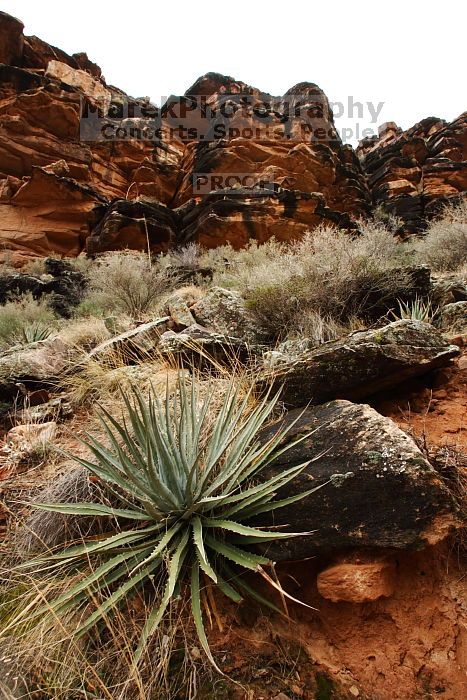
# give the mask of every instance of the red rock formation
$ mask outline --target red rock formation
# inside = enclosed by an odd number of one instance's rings
[[[334,126],[331,109],[324,93],[313,83],[299,83],[281,97],[274,97],[230,77],[210,72],[196,81],[183,97],[172,97],[160,110],[145,99],[133,99],[106,83],[100,68],[83,53],[71,56],[34,36],[25,38],[21,21],[0,12],[0,202],[4,216],[0,241],[18,265],[29,255],[96,253],[115,248],[149,246],[157,252],[192,240],[209,247],[228,242],[238,247],[252,239],[263,241],[274,235],[281,240],[293,240],[321,223],[352,229],[357,218],[370,212],[371,198],[364,167],[374,201],[403,217],[408,230],[419,228],[421,217],[432,211],[437,203],[466,189],[464,161],[467,138],[464,117],[451,124],[429,118],[404,134],[392,123],[377,140],[365,140],[358,149],[360,161],[352,147],[343,145]],[[28,192],[37,191],[39,181],[51,188],[52,194],[34,195],[34,206]],[[139,206],[132,209],[127,200],[139,200]],[[33,190],[24,186],[33,178]],[[47,168],[41,176],[36,168]]]
[[[387,212],[394,214],[402,219],[404,231],[416,231],[423,228],[424,220],[436,212],[440,205],[465,194],[467,189],[467,111],[450,123],[433,117],[425,119],[404,132],[391,121],[380,128],[379,137],[371,137],[363,140],[358,147],[357,152],[367,176],[374,204],[383,206]]]
[[[92,253],[123,247],[146,247],[148,239],[155,252],[192,239],[210,247],[228,241],[238,247],[252,238],[264,240],[273,235],[285,241],[322,222],[351,226],[350,217],[367,212],[368,190],[358,161],[350,147],[343,146],[335,130],[327,99],[317,85],[305,83],[296,86],[281,98],[274,98],[231,78],[210,73],[197,81],[182,98],[172,98],[161,114],[145,100],[133,100],[106,83],[99,68],[84,53],[71,56],[35,37],[23,37],[23,23],[3,13],[0,17],[0,34],[9,37],[2,44],[0,75],[0,188],[4,217],[1,238],[17,263],[29,254],[38,255],[56,252],[73,256],[82,250],[89,235],[87,250]],[[228,133],[211,135],[203,144],[202,129],[212,129],[220,122],[203,118],[199,108],[201,101],[212,110],[243,103],[246,97],[252,101],[227,121]],[[210,175],[222,173],[252,177],[245,183],[209,180],[206,190],[198,192],[196,174]],[[301,118],[283,119],[290,106],[311,110],[320,133],[308,133]],[[156,130],[156,138],[131,138],[137,132],[147,132],[148,126]],[[39,185],[47,182],[53,194],[37,195]],[[103,212],[104,198],[122,200]],[[266,125],[258,137],[249,135],[248,130]],[[141,199],[138,210],[124,203],[128,200]],[[129,138],[114,139],[117,128]],[[146,209],[144,218],[137,215],[140,208]],[[183,133],[186,125],[197,130]],[[31,177],[32,189],[25,186]],[[211,192],[220,188],[223,194]]]

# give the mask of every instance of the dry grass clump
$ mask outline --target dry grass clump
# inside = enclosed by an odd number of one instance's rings
[[[414,249],[415,255],[418,260],[427,264],[435,272],[457,271],[467,264],[467,200],[457,205],[446,207],[438,218],[434,220],[429,224],[424,238],[416,242]]]
[[[56,318],[55,314],[44,299],[35,300],[31,294],[24,294],[20,298],[8,302],[0,307],[0,349],[5,349],[17,344],[32,342],[36,339],[41,339],[40,335],[49,333]]]
[[[118,352],[110,353],[104,358],[94,358],[83,355],[73,372],[66,377],[66,386],[68,397],[72,404],[79,405],[90,403],[95,401],[104,402],[108,400],[113,401],[120,396],[120,390],[126,390],[133,386],[137,386],[146,391],[150,385],[162,390],[168,381],[176,376],[176,369],[170,369],[156,357],[143,358],[137,364],[127,364]]]
[[[105,700],[172,700],[178,698],[195,699],[202,677],[213,674],[197,651],[195,639],[182,605],[174,603],[167,618],[156,631],[148,647],[144,662],[136,668],[133,662],[133,649],[140,635],[144,622],[161,592],[154,590],[150,596],[147,590],[139,592],[111,616],[107,616],[104,631],[79,640],[74,638],[73,632],[80,618],[73,611],[57,616],[53,614],[31,625],[26,622],[13,636],[7,631],[2,634],[0,657],[0,698],[8,700],[42,698],[46,700],[78,700],[82,698]],[[20,574],[0,585],[0,614],[7,628],[10,618],[38,601],[46,604],[57,592],[57,581],[44,576],[41,580]],[[90,609],[99,607],[99,600],[90,596]]]
[[[306,338],[311,346],[319,346],[324,343],[338,339],[351,332],[364,329],[365,325],[361,320],[356,317],[350,317],[344,324],[340,323],[330,316],[324,316],[312,309],[305,309],[297,319],[296,327],[289,333],[290,339],[299,338]]]
[[[58,335],[67,345],[78,350],[89,351],[112,336],[108,329],[104,320],[100,318],[92,317],[84,319],[78,319],[74,321],[68,321],[60,331]]]
[[[88,293],[79,310],[89,310],[103,314],[114,313],[118,314],[123,313],[133,318],[140,318],[156,310],[161,303],[162,298],[175,287],[177,279],[173,271],[164,268],[157,260],[153,261],[144,253],[132,251],[118,251],[104,254],[95,261],[88,275]]]

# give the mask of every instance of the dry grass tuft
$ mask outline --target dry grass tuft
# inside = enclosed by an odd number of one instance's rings
[[[329,228],[319,228],[299,241],[287,246],[271,243],[261,247],[253,247],[233,256],[230,267],[217,282],[228,286],[233,281],[243,294],[259,325],[273,338],[283,338],[289,333],[301,333],[307,324],[306,319],[311,317],[311,325],[316,325],[316,313],[329,327],[329,332],[323,330],[320,335],[332,337],[338,332],[337,325],[347,328],[351,318],[371,318],[383,308],[389,309],[398,296],[403,296],[409,284],[409,275],[400,268],[397,243],[387,230],[372,224],[366,224],[360,236],[352,238],[345,232]]]
[[[76,350],[89,351],[112,336],[103,319],[92,317],[84,319],[80,319],[73,321],[68,321],[60,331],[58,335],[65,343]]]

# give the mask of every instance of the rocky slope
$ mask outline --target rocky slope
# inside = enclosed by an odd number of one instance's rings
[[[209,248],[228,242],[237,247],[252,239],[263,241],[272,236],[284,241],[297,237],[321,223],[353,228],[356,218],[368,214],[375,203],[402,217],[406,231],[420,228],[421,217],[433,211],[437,202],[467,190],[466,155],[467,141],[465,115],[451,124],[431,118],[403,133],[389,126],[380,138],[363,142],[357,152],[340,141],[326,95],[313,83],[299,83],[281,97],[274,97],[232,78],[212,73],[201,78],[180,98],[171,97],[162,110],[106,84],[99,67],[82,53],[71,56],[35,37],[24,36],[22,22],[0,12],[0,189],[2,257],[17,265],[29,257],[54,253],[74,256],[86,249],[90,254],[126,247],[159,251],[194,240]]]

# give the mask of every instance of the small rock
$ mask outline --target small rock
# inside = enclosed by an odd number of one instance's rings
[[[435,395],[437,399],[441,399],[443,400],[448,398],[448,394],[446,390],[444,389],[440,389],[435,392]]]
[[[362,603],[376,600],[382,597],[390,597],[394,591],[394,567],[391,563],[384,561],[376,561],[368,563],[342,563],[327,568],[318,575],[317,582],[318,590],[321,596],[333,602],[341,602]]]
[[[354,685],[349,688],[349,693],[354,697],[359,697],[360,693],[359,689],[355,686]]]
[[[11,444],[20,449],[29,450],[45,445],[53,440],[55,436],[57,428],[57,424],[54,420],[40,424],[26,424],[13,427],[7,434],[7,443]]]
[[[25,409],[20,412],[20,417],[21,423],[44,423],[53,420],[55,421],[68,419],[73,416],[73,409],[69,402],[60,397],[57,397],[46,402]]]

